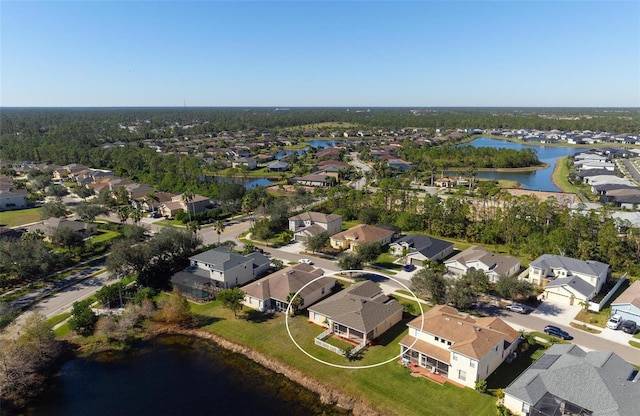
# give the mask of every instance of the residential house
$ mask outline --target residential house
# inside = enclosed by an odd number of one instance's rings
[[[84,238],[88,238],[96,233],[97,229],[96,225],[77,220],[70,220],[52,217],[43,221],[43,231],[48,241],[50,241],[57,229],[66,227],[79,234]]]
[[[196,255],[189,258],[190,266],[187,271],[202,277],[208,277],[216,287],[223,288],[229,288],[245,284],[254,279],[264,274],[269,268],[270,260],[260,253],[256,252],[244,256],[234,252],[225,247],[218,247]]]
[[[357,283],[318,303],[308,308],[309,314],[309,321],[330,329],[334,334],[347,339],[366,344],[384,333],[401,320],[403,309],[402,305],[394,299],[387,297],[377,285],[371,281],[366,280]]]
[[[289,164],[285,162],[279,161],[275,161],[267,165],[268,170],[271,172],[284,172],[288,170],[288,168]]]
[[[134,200],[145,197],[150,194],[156,191],[150,186],[145,184],[131,183],[124,186],[127,190],[129,196],[128,196],[130,200]]]
[[[532,416],[553,415],[627,416],[637,415],[640,408],[640,372],[613,352],[597,351],[586,352],[575,344],[554,344],[536,361],[504,390],[504,404],[512,413]]]
[[[169,218],[174,217],[180,210],[195,215],[204,211],[213,205],[213,201],[211,199],[201,195],[195,194],[188,204],[184,199],[182,194],[172,197],[171,201],[159,205],[158,210],[162,216]]]
[[[337,182],[336,177],[325,174],[311,174],[300,177],[294,177],[292,180],[304,186],[319,187],[327,187],[335,185]]]
[[[445,258],[452,254],[454,247],[453,243],[438,239],[416,234],[412,234],[403,237],[390,244],[389,248],[392,255],[399,257],[406,257],[406,264],[410,264],[422,266],[425,260],[440,260]]]
[[[330,237],[330,243],[331,247],[342,250],[348,250],[357,251],[357,246],[364,243],[370,243],[379,242],[383,246],[390,243],[394,235],[394,231],[366,224],[359,224],[345,231],[336,234]]]
[[[507,359],[513,356],[521,339],[519,333],[500,318],[494,317],[474,317],[459,314],[455,308],[438,304],[421,316],[408,323],[409,333],[400,341],[402,357],[405,363],[425,368],[438,373],[457,383],[474,388],[477,381],[484,380],[490,375]]]
[[[636,324],[640,325],[640,280],[634,282],[619,296],[611,303],[611,313],[620,315],[626,320],[630,320],[636,322]]]
[[[528,274],[525,279],[536,285],[545,287],[544,295],[545,299],[565,303],[574,304],[575,300],[582,301],[587,301],[593,298],[603,287],[610,273],[610,265],[601,262],[590,260],[586,261],[557,255],[545,254],[530,263]]]
[[[437,187],[446,188],[451,188],[455,187],[458,183],[458,181],[456,178],[442,177],[440,178],[439,178],[434,181],[434,185]]]
[[[502,256],[491,252],[485,248],[477,246],[473,246],[444,261],[447,272],[457,277],[464,275],[472,268],[484,271],[491,283],[496,283],[501,275],[509,276],[513,275],[520,270],[520,260],[512,256]]]
[[[341,231],[342,223],[342,218],[340,215],[332,214],[326,214],[318,212],[305,212],[289,218],[289,228],[294,234],[294,240],[299,241],[304,241],[310,236],[316,235],[325,232],[329,237]]]
[[[236,160],[232,162],[232,167],[245,166],[250,170],[252,170],[256,169],[257,165],[257,161],[255,158],[251,157],[241,157],[236,159]]]
[[[336,280],[331,277],[317,279],[325,274],[323,270],[304,263],[300,263],[278,271],[242,287],[245,294],[244,305],[263,312],[269,310],[286,311],[290,301],[289,296],[300,291],[298,295],[301,299],[300,309],[304,309],[330,294]]]
[[[7,189],[0,189],[0,211],[19,209],[26,208],[28,204],[27,197],[27,191],[23,189],[17,190],[11,187]]]

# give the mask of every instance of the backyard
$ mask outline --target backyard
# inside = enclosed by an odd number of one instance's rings
[[[428,409],[434,414],[443,415],[472,414],[477,415],[493,415],[496,411],[494,397],[477,393],[470,389],[463,389],[447,383],[440,385],[426,379],[411,377],[409,370],[395,362],[400,350],[399,342],[407,331],[403,321],[377,340],[376,344],[367,348],[358,360],[352,361],[315,345],[312,340],[324,329],[308,322],[304,315],[289,319],[291,334],[301,347],[318,359],[344,366],[367,366],[390,360],[389,363],[366,369],[341,369],[319,363],[301,352],[288,337],[283,314],[272,317],[262,317],[258,314],[252,314],[253,319],[235,319],[230,311],[223,309],[216,301],[203,305],[194,305],[193,310],[198,316],[198,321],[207,324],[203,329],[221,336],[229,340],[249,347],[303,371],[326,383],[340,388],[352,396],[368,401],[388,414],[409,415],[421,415]]]

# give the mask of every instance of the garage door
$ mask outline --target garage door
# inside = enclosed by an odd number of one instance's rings
[[[571,299],[567,296],[562,295],[552,291],[545,291],[545,299],[548,299],[549,301],[556,302],[562,304],[569,304]]]

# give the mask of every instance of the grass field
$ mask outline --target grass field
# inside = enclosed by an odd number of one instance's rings
[[[316,358],[338,365],[351,366],[368,366],[390,360],[389,363],[366,369],[349,369],[337,368],[315,361],[298,349],[288,336],[283,313],[269,319],[255,314],[252,320],[233,317],[231,312],[222,308],[216,301],[203,305],[194,305],[192,309],[198,316],[198,322],[207,323],[204,329],[232,341],[246,346],[301,370],[323,382],[343,389],[346,393],[371,403],[388,415],[423,415],[428,408],[429,414],[448,415],[496,415],[495,398],[446,383],[442,386],[426,379],[411,377],[410,370],[396,363],[396,358],[400,352],[399,341],[407,332],[404,322],[395,326],[378,340],[377,344],[366,349],[360,360],[352,361],[315,345],[312,339],[323,331],[319,326],[309,323],[304,315],[289,319],[291,334],[300,347]]]
[[[0,226],[9,228],[40,221],[40,212],[41,208],[32,208],[21,210],[0,212]]]

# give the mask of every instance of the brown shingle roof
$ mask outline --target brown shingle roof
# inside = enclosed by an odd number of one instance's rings
[[[456,309],[445,305],[437,305],[424,314],[424,325],[421,329],[422,317],[418,317],[406,324],[423,332],[438,336],[453,343],[448,349],[479,360],[498,344],[505,341],[512,343],[519,337],[519,333],[499,318],[479,318],[475,319],[469,316],[459,315]]]
[[[307,264],[297,264],[271,274],[260,279],[243,287],[242,290],[248,295],[255,298],[265,300],[270,298],[285,302],[289,294],[298,292],[302,287],[314,279],[323,275],[325,271]],[[300,294],[302,298],[326,285],[327,282],[322,279],[310,284],[303,289]],[[327,277],[326,279],[336,281],[333,278]]]
[[[612,302],[612,304],[624,304],[628,303],[640,308],[640,281],[636,281],[628,287],[619,297]]]
[[[384,238],[394,234],[395,232],[367,224],[359,224],[349,229],[335,235],[331,238],[337,241],[354,240],[359,243],[370,242],[375,242],[383,240]]]

